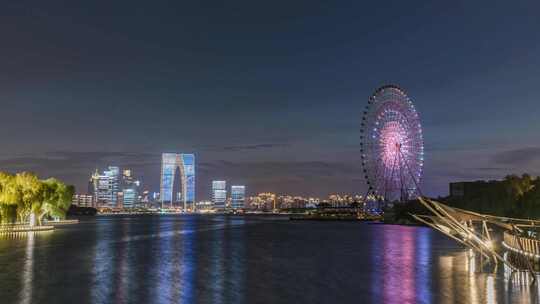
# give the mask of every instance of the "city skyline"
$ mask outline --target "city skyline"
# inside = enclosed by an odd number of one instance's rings
[[[349,303],[540,303],[540,88],[540,0],[499,1],[428,1],[286,0],[264,1],[105,1],[26,0],[0,2],[2,46],[0,50],[0,260],[1,303],[160,303],[278,304]]]
[[[160,192],[150,191],[133,175],[132,170],[115,166],[109,166],[99,174],[99,169],[92,173],[88,185],[88,190],[74,193],[73,198],[73,204],[84,207],[109,208],[117,209],[128,208],[149,208],[162,206],[162,200],[159,196]],[[229,185],[230,191],[229,193],[226,180],[212,180],[211,200],[202,199],[195,202],[202,203],[207,210],[239,209],[238,201],[234,207],[235,200],[242,201],[242,206],[249,210],[258,209],[269,210],[278,206],[301,202],[303,207],[307,204],[311,207],[315,207],[318,203],[338,203],[334,206],[346,206],[354,202],[364,202],[365,194],[355,193],[331,193],[322,197],[310,195],[304,196],[293,193],[275,193],[269,192],[247,193],[245,185]],[[181,174],[175,174],[175,179],[181,179]],[[182,202],[181,197],[175,202]],[[277,205],[274,199],[280,201]],[[264,207],[260,208],[261,202]],[[104,185],[100,185],[103,180]]]
[[[111,164],[134,169],[150,189],[159,189],[159,160],[162,151],[192,151],[199,158],[196,197],[209,199],[210,183],[216,177],[247,185],[253,193],[267,191],[321,196],[334,192],[360,193],[365,191],[359,151],[359,126],[363,107],[375,88],[393,82],[405,88],[416,106],[425,131],[425,169],[422,187],[426,195],[448,195],[447,185],[450,181],[501,178],[510,173],[540,175],[540,147],[537,136],[540,127],[535,90],[540,66],[535,30],[540,26],[536,13],[540,4],[536,2],[492,5],[488,15],[483,2],[397,4],[345,2],[333,7],[317,1],[289,3],[256,4],[246,1],[219,8],[197,3],[138,3],[133,5],[88,3],[84,4],[44,3],[35,1],[30,6],[13,3],[2,5],[10,25],[0,30],[11,43],[0,51],[0,63],[4,72],[1,86],[3,109],[0,115],[6,127],[0,131],[5,146],[0,155],[0,166],[7,171],[32,171],[43,177],[56,176],[85,190],[88,172]]]

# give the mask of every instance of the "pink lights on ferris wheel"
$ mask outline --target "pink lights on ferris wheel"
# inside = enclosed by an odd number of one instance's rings
[[[405,154],[406,150],[408,150],[408,146],[406,140],[406,131],[400,123],[395,121],[391,121],[384,126],[380,133],[379,140],[383,165],[387,168],[391,168],[395,163],[401,156],[401,153]]]
[[[416,196],[423,169],[424,152],[422,130],[418,114],[415,109],[413,103],[399,86],[389,85],[378,88],[370,98],[363,114],[361,125],[361,154],[364,177],[371,193],[383,196],[385,200],[405,200]]]

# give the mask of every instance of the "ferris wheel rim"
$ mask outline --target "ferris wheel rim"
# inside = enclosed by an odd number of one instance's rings
[[[389,84],[377,88],[369,98],[363,112],[360,131],[360,146],[362,170],[369,192],[380,194],[383,187],[386,193],[386,186],[380,184],[390,182],[390,188],[400,184],[401,190],[420,192],[419,185],[423,171],[424,151],[422,127],[419,116],[411,100],[406,93],[399,85]],[[387,138],[388,142],[383,142],[385,134],[381,135],[376,127],[380,127],[383,131],[390,125],[391,129]],[[399,177],[394,177],[394,165],[389,166],[389,163],[399,161]],[[382,153],[390,154],[394,159],[389,158],[382,160]],[[374,119],[374,109],[382,109],[376,113],[378,118]],[[387,177],[389,167],[391,167],[390,178]],[[385,166],[380,166],[383,161]],[[391,147],[399,147],[396,149]]]

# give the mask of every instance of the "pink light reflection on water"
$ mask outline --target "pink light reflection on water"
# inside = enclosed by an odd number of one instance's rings
[[[406,227],[398,227],[395,229],[385,229],[383,237],[384,244],[383,259],[383,303],[417,303],[416,293],[415,270],[416,263],[415,258],[415,249],[416,237],[414,228]]]

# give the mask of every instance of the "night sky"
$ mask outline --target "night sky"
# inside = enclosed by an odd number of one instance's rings
[[[421,187],[426,195],[447,195],[449,181],[500,178],[510,173],[540,174],[540,1],[314,1],[240,1],[77,1],[16,1],[0,4],[0,105],[0,137],[2,141],[0,170],[37,172],[41,177],[55,176],[75,185],[84,194],[90,173],[109,164],[131,168],[143,181],[145,190],[159,191],[160,152],[196,153],[197,161],[197,199],[208,199],[211,179],[226,179],[229,184],[245,184],[249,195],[260,191],[323,196],[333,192],[366,193],[361,169],[359,147],[360,117],[368,98],[377,87],[391,82],[403,87],[415,104],[425,130],[425,176]]]

